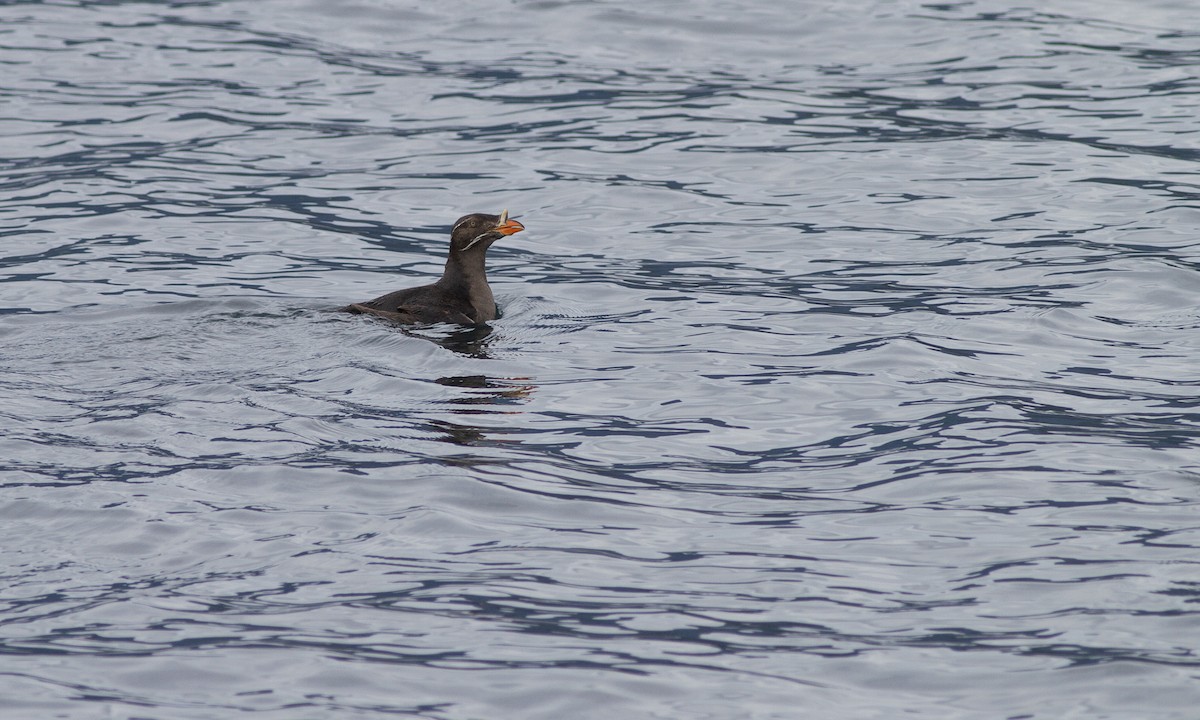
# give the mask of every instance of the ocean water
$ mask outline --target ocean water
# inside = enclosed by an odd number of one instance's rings
[[[157,2],[0,1],[0,718],[426,718],[431,720],[669,718],[1195,719],[1200,698],[1200,8],[1184,1],[744,2],[245,0]],[[528,227],[491,248],[488,273],[504,316],[487,326],[400,328],[333,309],[437,277],[456,217],[507,208]]]

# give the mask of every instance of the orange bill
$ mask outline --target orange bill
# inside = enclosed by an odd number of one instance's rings
[[[519,232],[525,229],[523,225],[514,219],[509,219],[507,208],[501,213],[499,221],[495,230],[504,235],[511,235]]]

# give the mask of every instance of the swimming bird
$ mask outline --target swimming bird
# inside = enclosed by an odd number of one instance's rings
[[[487,281],[485,267],[486,251],[497,239],[523,231],[525,226],[510,217],[505,209],[500,215],[477,213],[465,215],[457,220],[452,229],[449,253],[441,279],[431,284],[395,291],[366,302],[348,305],[340,310],[352,313],[373,315],[404,324],[448,322],[469,325],[478,325],[497,318],[497,310],[492,291]]]

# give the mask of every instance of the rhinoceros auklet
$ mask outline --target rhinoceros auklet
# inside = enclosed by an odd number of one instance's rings
[[[510,218],[506,209],[499,216],[479,213],[462,216],[452,228],[450,250],[442,277],[436,282],[428,285],[395,291],[366,302],[352,304],[340,309],[352,313],[373,315],[401,323],[439,323],[480,324],[497,318],[497,311],[493,295],[486,278],[485,258],[488,247],[503,236],[515,234],[525,229],[522,224]]]

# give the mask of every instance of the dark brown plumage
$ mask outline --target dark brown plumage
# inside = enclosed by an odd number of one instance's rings
[[[352,304],[340,309],[347,312],[373,315],[404,324],[445,322],[472,325],[484,323],[498,317],[493,295],[486,278],[485,259],[487,248],[499,238],[522,231],[525,226],[509,217],[506,210],[498,216],[479,213],[463,216],[453,226],[449,253],[442,277],[436,283],[396,291],[367,302]]]

